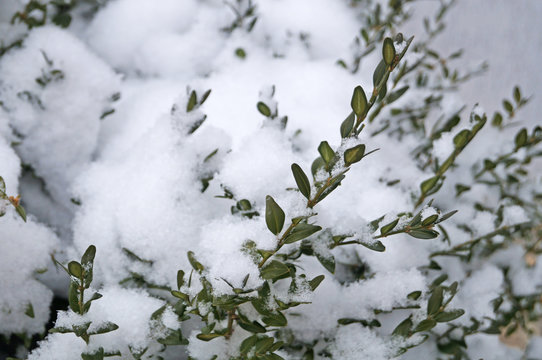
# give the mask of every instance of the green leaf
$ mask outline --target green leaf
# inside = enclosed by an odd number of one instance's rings
[[[428,217],[423,220],[421,225],[425,227],[426,226],[428,226],[436,222],[438,218],[438,215],[436,214],[434,214]]]
[[[326,164],[322,157],[317,157],[313,162],[311,166],[311,172],[313,176],[314,178],[319,170],[324,168]]]
[[[189,296],[186,294],[179,291],[173,290],[171,290],[171,294],[175,297],[179,298],[186,301],[187,302],[189,302]]]
[[[391,66],[395,58],[396,52],[395,48],[393,44],[393,40],[388,37],[384,39],[384,40],[382,52],[384,61],[387,66]]]
[[[439,233],[437,231],[428,229],[412,229],[407,233],[411,236],[420,239],[432,239],[438,237]]]
[[[389,94],[389,95],[386,100],[387,104],[391,104],[392,103],[401,97],[409,88],[409,86],[405,86],[401,88]]]
[[[120,327],[119,326],[111,322],[106,322],[102,324],[101,324],[95,329],[90,332],[89,331],[89,335],[102,334],[110,332],[118,329]]]
[[[527,130],[526,128],[522,128],[517,134],[515,138],[515,143],[516,149],[518,149],[524,146],[527,142],[528,134],[527,135]]]
[[[253,335],[243,340],[243,341],[240,346],[240,352],[243,354],[245,354],[249,352],[256,343],[258,339],[257,335]]]
[[[325,276],[324,275],[321,275],[317,276],[311,280],[310,279],[309,286],[310,286],[312,291],[314,291],[320,284],[325,278]]]
[[[285,219],[285,214],[284,212],[271,196],[267,195],[266,198],[266,210],[265,214],[266,218],[266,223],[268,228],[274,235],[278,235],[281,231],[283,227]]]
[[[35,316],[35,315],[32,303],[28,303],[25,309],[25,315],[26,315],[31,318],[34,318]]]
[[[331,273],[334,274],[335,268],[335,259],[333,255],[330,255],[326,257],[318,253],[315,253],[316,257],[318,260],[324,267],[327,270]]]
[[[188,343],[187,339],[183,339],[182,334],[180,330],[170,330],[165,337],[157,339],[157,342],[164,345],[187,345]]]
[[[0,192],[1,192],[5,193],[6,189],[6,185],[4,180],[0,175]]]
[[[92,282],[93,278],[93,264],[96,252],[96,248],[94,245],[90,245],[87,249],[83,255],[81,259],[81,265],[85,270],[83,282],[85,288],[89,288]]]
[[[287,325],[287,320],[285,316],[280,312],[277,311],[276,313],[271,313],[268,315],[263,317],[262,320],[267,326],[272,326],[283,327]]]
[[[465,146],[471,133],[468,129],[463,129],[465,130],[462,130],[454,137],[453,142],[456,149],[461,148]]]
[[[200,102],[200,106],[201,105],[206,101],[210,94],[211,93],[211,89],[210,89],[206,91],[201,98]]]
[[[493,125],[498,127],[502,125],[503,118],[501,114],[498,112],[496,112],[493,117],[492,121],[492,125]]]
[[[178,270],[177,275],[177,288],[180,289],[184,284],[184,276],[185,274],[183,270]]]
[[[306,198],[310,200],[311,190],[311,186],[308,178],[302,169],[298,164],[294,163],[291,166],[292,172],[297,185],[300,191]]]
[[[399,219],[395,219],[395,220],[384,226],[380,229],[382,235],[384,236],[393,230],[398,223],[399,221]]]
[[[71,261],[68,265],[69,274],[79,279],[83,278],[82,277],[83,271],[81,264],[76,261]]]
[[[386,73],[386,65],[384,61],[385,60],[381,60],[375,70],[373,74],[373,87],[374,85],[375,89],[382,80]]]
[[[94,245],[90,245],[86,250],[81,259],[81,265],[84,267],[92,266],[94,261],[96,252],[96,248]]]
[[[441,286],[437,286],[432,292],[432,294],[430,298],[429,299],[427,306],[427,312],[428,316],[434,315],[435,314],[439,312],[441,305],[442,307],[443,297],[443,289]]]
[[[361,117],[366,114],[368,102],[364,91],[362,87],[360,86],[356,86],[354,90],[353,95],[351,101],[351,105],[352,109],[354,112],[358,117]]]
[[[254,333],[264,333],[266,332],[266,328],[256,321],[251,322],[245,321],[244,321],[240,318],[238,321],[239,326],[245,330]]]
[[[392,335],[398,336],[407,337],[412,329],[413,323],[410,317],[401,322],[397,327],[393,330]]]
[[[23,220],[25,223],[27,220],[27,218],[25,209],[19,204],[18,204],[15,209],[18,214]]]
[[[318,147],[318,150],[322,158],[325,162],[327,164],[328,164],[334,159],[335,155],[335,153],[328,143],[327,141],[322,141]]]
[[[200,340],[205,341],[209,341],[218,337],[220,337],[224,336],[216,333],[212,333],[206,334],[201,333],[196,335],[196,337]]]
[[[291,231],[289,235],[285,239],[283,243],[288,244],[296,242],[306,238],[319,231],[322,229],[320,226],[312,225],[310,224],[300,223]]]
[[[258,340],[255,345],[255,352],[258,354],[262,354],[266,352],[270,349],[274,342],[274,339],[270,337],[266,337]]]
[[[513,96],[516,103],[520,104],[521,102],[521,94],[520,90],[518,86],[515,86],[513,92]]]
[[[81,358],[84,360],[103,360],[105,356],[104,351],[105,350],[101,347],[99,347],[99,349],[93,352],[86,352],[81,354]]]
[[[196,260],[194,253],[195,252],[189,251],[188,250],[187,256],[189,261],[191,265],[196,271],[200,272],[204,270],[204,266]]]
[[[342,123],[340,129],[341,137],[343,138],[347,138],[351,132],[353,128],[355,119],[355,115],[352,111]]]
[[[422,292],[420,291],[414,291],[410,293],[407,296],[407,298],[412,300],[416,300],[421,296]]]
[[[257,108],[259,112],[263,115],[267,117],[271,117],[271,111],[269,107],[264,103],[260,101],[257,104]]]
[[[369,249],[375,251],[380,252],[384,252],[386,249],[382,242],[378,240],[375,241],[370,243],[366,242],[360,242],[360,244]]]
[[[272,260],[269,264],[260,271],[262,279],[275,279],[286,275],[289,274],[290,270],[289,270],[288,266],[281,262],[276,260]]]
[[[510,101],[506,100],[503,100],[503,106],[506,111],[510,114],[513,113],[513,106]]]
[[[439,218],[437,222],[436,220],[436,224],[440,223],[448,219],[454,215],[454,214],[458,212],[458,210],[454,210],[452,211],[447,213]]]
[[[77,284],[73,281],[72,282],[71,280],[69,289],[68,296],[69,305],[73,312],[78,313],[80,312],[80,309],[78,295],[78,288]]]
[[[190,94],[189,100],[187,104],[187,109],[186,107],[187,112],[188,112],[192,111],[197,103],[197,98],[196,93],[193,89]]]
[[[420,186],[422,194],[427,194],[430,190],[434,188],[437,183],[439,179],[439,176],[435,176],[433,177],[428,179],[422,182]]]
[[[345,166],[349,166],[354,163],[359,162],[363,157],[365,153],[365,144],[361,144],[349,149],[348,149],[344,152],[344,156]]]
[[[430,330],[436,326],[436,321],[432,319],[425,319],[420,322],[415,329],[414,332],[421,332]]]
[[[465,312],[463,309],[458,309],[449,311],[445,312],[442,312],[434,316],[435,321],[440,322],[448,322],[456,319],[462,316]]]

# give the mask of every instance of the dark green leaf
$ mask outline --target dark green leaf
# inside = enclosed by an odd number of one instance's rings
[[[517,87],[514,87],[513,94],[514,99],[518,104],[521,103],[521,93],[519,87],[515,86]]]
[[[387,104],[391,104],[392,103],[401,97],[409,88],[409,86],[405,86],[401,88],[389,94],[389,95],[386,100]]]
[[[393,40],[388,37],[384,40],[382,52],[384,61],[388,67],[389,66],[393,63],[396,53],[395,48],[393,44]]]
[[[76,283],[72,281],[69,288],[68,297],[69,305],[72,311],[76,313],[81,313],[80,308],[78,295],[79,295],[78,291],[78,287]]]
[[[503,100],[503,106],[506,111],[510,114],[513,112],[513,106],[510,101],[506,100]]]
[[[264,103],[260,101],[260,102],[257,103],[257,108],[259,112],[263,115],[267,117],[269,117],[272,115],[271,112],[270,108]]]
[[[440,217],[436,223],[437,224],[442,222],[448,219],[454,215],[459,210],[454,210],[450,212],[449,212],[444,215]]]
[[[204,269],[203,265],[197,261],[193,252],[192,251],[188,251],[187,256],[189,261],[191,265],[194,269],[195,270],[199,272],[203,271]]]
[[[26,212],[24,208],[19,204],[15,207],[17,213],[26,223],[27,219]]]
[[[177,273],[177,286],[179,290],[184,284],[184,274],[185,274],[183,270],[179,270]]]
[[[462,316],[465,312],[463,309],[455,309],[457,310],[445,311],[447,312],[442,312],[434,316],[434,319],[438,322],[448,322],[456,319]]]
[[[266,198],[266,223],[268,228],[273,234],[278,235],[281,231],[283,227],[285,219],[285,214],[284,212],[271,196],[267,195]]]
[[[210,94],[211,93],[211,89],[210,89],[206,91],[201,98],[200,102],[200,106],[201,105],[206,101]]]
[[[186,294],[179,291],[172,290],[171,293],[173,296],[181,299],[187,301],[185,302],[189,302],[189,296]]]
[[[214,333],[205,334],[201,333],[199,334],[197,334],[196,337],[200,340],[205,341],[209,341],[213,339],[218,337],[222,337],[223,335],[218,334]]]
[[[422,193],[423,194],[427,194],[430,190],[434,188],[437,183],[439,179],[438,175],[433,177],[428,179],[422,182],[420,186]]]
[[[378,240],[375,241],[370,243],[366,242],[360,242],[360,244],[369,249],[375,251],[380,252],[384,252],[386,249],[382,242]]]
[[[316,176],[317,172],[321,169],[325,167],[326,164],[322,157],[317,157],[313,162],[311,166],[311,172],[313,175],[313,177]]]
[[[311,186],[308,178],[302,169],[298,164],[295,163],[291,165],[292,172],[297,185],[301,193],[308,199],[310,199],[311,191]]]
[[[69,274],[79,279],[83,278],[82,277],[83,271],[81,264],[76,261],[71,261],[68,265]]]
[[[416,291],[409,293],[407,296],[407,298],[412,300],[416,300],[421,296],[422,292],[420,291]]]
[[[409,317],[401,322],[397,327],[393,330],[392,335],[406,337],[408,336],[410,332],[413,325],[413,321]]]
[[[341,137],[344,138],[348,137],[351,132],[353,128],[355,119],[355,115],[352,111],[342,123],[340,129]]]
[[[434,215],[429,216],[423,220],[421,225],[425,227],[426,226],[430,225],[436,222],[438,218],[438,215],[436,214],[432,214]]]
[[[517,134],[515,138],[515,143],[516,149],[518,149],[524,146],[527,142],[528,134],[527,135],[527,130],[526,128],[522,128]]]
[[[395,219],[395,220],[384,226],[380,228],[381,235],[385,236],[387,234],[393,230],[398,223],[399,221],[399,219]]]
[[[374,72],[373,77],[373,87],[374,85],[375,89],[382,80],[386,72],[386,65],[384,61],[385,60],[381,60],[378,65]]]
[[[283,243],[288,244],[296,242],[306,238],[319,231],[322,229],[320,226],[312,225],[310,224],[300,223],[291,231],[289,235],[285,239]]]
[[[354,90],[353,95],[351,101],[351,105],[352,109],[354,112],[358,117],[362,117],[366,113],[368,104],[366,96],[364,91],[361,86],[356,86]]]
[[[327,141],[322,141],[324,142],[321,142],[318,148],[318,150],[322,158],[325,162],[327,164],[328,164],[334,159],[335,155],[335,153],[328,143]]]
[[[349,149],[348,149],[344,152],[344,156],[345,166],[349,166],[354,163],[359,162],[363,157],[365,153],[365,144],[361,144]]]
[[[90,245],[86,250],[81,259],[81,265],[85,267],[92,266],[93,262],[95,258],[96,251],[96,247],[94,245]]]
[[[240,346],[240,352],[243,354],[245,354],[249,352],[256,343],[258,339],[257,335],[253,335],[243,340],[243,341]]]
[[[110,332],[115,330],[118,329],[118,325],[115,324],[111,322],[106,322],[102,324],[101,324],[95,329],[90,332],[89,331],[89,335],[100,334],[102,334]]]
[[[272,260],[268,265],[261,270],[261,277],[264,279],[273,279],[281,277],[285,275],[289,274],[290,270],[289,270],[288,266],[281,262],[276,260]]]
[[[260,339],[256,342],[255,347],[255,352],[258,354],[262,354],[266,352],[270,349],[274,342],[274,339],[270,337],[267,337]]]
[[[187,112],[188,112],[192,111],[197,103],[197,98],[196,93],[193,89],[190,94],[189,100],[187,104],[187,109],[186,107]]]
[[[0,175],[0,192],[5,193],[6,189],[6,185],[4,180]]]
[[[287,325],[287,320],[285,316],[280,312],[273,312],[275,313],[271,313],[268,315],[263,317],[262,320],[267,326],[272,326],[283,327]]]
[[[498,112],[496,112],[493,117],[492,121],[492,125],[497,126],[499,126],[498,127],[502,125],[503,118],[501,114]]]
[[[415,329],[414,332],[421,332],[430,330],[436,326],[436,321],[432,319],[425,319],[420,322]]]
[[[469,137],[471,133],[468,129],[463,129],[465,130],[462,130],[454,137],[453,142],[455,146],[455,148],[460,148],[464,147],[467,142]]]
[[[238,322],[239,326],[245,330],[254,333],[265,333],[267,329],[256,321],[250,322],[239,319]]]
[[[81,358],[84,360],[103,360],[105,356],[104,351],[104,350],[101,346],[97,351],[91,352],[86,352],[81,354]]]
[[[325,278],[325,276],[323,275],[319,275],[312,279],[309,283],[310,286],[312,291],[314,291],[320,284]]]
[[[443,289],[440,285],[433,290],[428,302],[427,308],[427,312],[428,316],[434,315],[434,314],[438,313],[443,301]]]
[[[33,303],[28,303],[25,309],[25,315],[26,315],[31,318],[34,318],[35,316],[34,310],[32,304]]]
[[[407,233],[411,236],[420,239],[431,239],[436,238],[439,234],[437,231],[428,229],[412,229]]]
[[[315,253],[316,256],[318,260],[324,267],[328,271],[333,274],[335,270],[335,260],[333,256],[334,255],[329,254],[329,256],[324,256],[318,253]]]

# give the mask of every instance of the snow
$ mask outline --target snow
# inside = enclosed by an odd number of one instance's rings
[[[536,220],[531,208],[518,206],[511,197],[502,200],[498,189],[479,182],[458,198],[453,187],[459,183],[471,184],[482,159],[498,157],[513,149],[514,126],[501,131],[487,124],[447,172],[442,190],[415,207],[421,182],[435,175],[435,157],[441,164],[454,150],[453,137],[460,131],[473,126],[465,109],[460,124],[430,143],[413,132],[402,134],[393,127],[412,128],[405,119],[391,124],[390,130],[374,135],[385,119],[394,121],[388,108],[355,139],[341,140],[339,126],[350,111],[351,90],[360,83],[370,96],[373,70],[381,55],[380,48],[362,60],[360,71],[354,75],[336,65],[337,60],[352,55],[351,44],[369,14],[364,4],[328,0],[260,1],[255,6],[256,25],[252,31],[242,28],[224,31],[236,19],[231,7],[220,0],[119,0],[102,2],[93,12],[74,14],[74,26],[64,29],[51,25],[27,30],[23,24],[9,26],[10,16],[22,3],[12,0],[0,4],[0,45],[25,37],[22,46],[0,55],[0,175],[5,181],[8,195],[22,194],[29,221],[24,224],[6,200],[0,206],[8,212],[0,221],[0,335],[43,333],[53,295],[66,296],[66,275],[52,268],[50,254],[63,263],[79,258],[91,243],[97,247],[92,288],[103,294],[85,315],[60,310],[56,327],[91,321],[94,327],[109,320],[120,327],[111,333],[93,336],[88,346],[72,334],[48,334],[30,354],[28,360],[75,359],[88,349],[120,350],[127,359],[131,349],[147,349],[146,356],[158,356],[163,347],[155,341],[168,330],[185,329],[170,305],[164,311],[159,324],[150,320],[152,314],[172,298],[166,289],[176,289],[176,270],[192,271],[186,252],[191,251],[204,268],[180,289],[194,298],[202,288],[200,276],[212,287],[212,296],[231,295],[240,287],[257,290],[263,283],[258,262],[245,246],[253,242],[258,250],[278,250],[273,260],[295,255],[307,245],[321,258],[336,260],[336,274],[329,273],[314,257],[303,255],[294,260],[297,276],[291,287],[289,279],[272,282],[268,307],[277,310],[277,302],[312,302],[285,311],[289,335],[330,352],[337,359],[389,359],[405,344],[389,335],[398,322],[411,314],[415,323],[425,318],[429,285],[438,273],[428,268],[430,255],[492,232],[499,226],[512,226]],[[542,9],[532,1],[521,7],[496,0],[494,15],[464,0],[451,10],[450,31],[436,46],[445,50],[466,44],[472,61],[486,59],[497,64],[484,84],[478,78],[461,93],[444,92],[444,101],[427,115],[425,133],[441,118],[447,119],[465,104],[481,117],[484,108],[491,114],[512,89],[511,80],[525,85],[524,96],[539,90],[536,56],[527,57],[525,69],[507,69],[504,59],[517,58],[527,40],[536,55],[541,49],[532,29],[508,31],[516,21],[505,22],[505,27],[486,26],[499,18],[512,19],[507,10],[518,16]],[[449,306],[466,310],[454,324],[469,326],[475,318],[485,325],[496,316],[491,302],[503,293],[505,267],[515,296],[540,294],[542,274],[542,260],[527,264],[523,239],[467,263],[457,258],[435,258],[451,281],[459,281],[459,293]],[[289,165],[297,162],[310,178],[313,197],[317,190],[310,171],[320,141],[327,141],[341,156],[331,174],[344,170],[343,152],[363,142],[369,150],[380,149],[352,166],[339,188],[312,209],[297,188]],[[400,218],[397,229],[404,227],[420,209],[423,218],[459,209],[459,213],[442,224],[450,239],[420,240],[403,233],[379,239],[387,248],[381,253],[356,245],[331,247],[333,235],[374,245],[380,232],[371,230],[368,223],[383,216],[381,226]],[[308,221],[325,229],[303,242],[283,245],[268,229],[264,220],[266,195],[272,196],[286,214],[282,234],[296,216],[311,216]],[[230,339],[197,340],[200,323],[185,331],[190,343],[185,351],[195,359],[239,357],[239,344],[251,334],[237,326]],[[519,359],[518,351],[505,348],[495,336],[477,334],[467,337],[469,357]],[[403,84],[412,88],[392,106],[418,108],[435,89],[415,87],[416,78],[408,75]],[[542,187],[536,162],[525,187],[510,194],[531,200]],[[382,329],[336,324],[339,318],[382,321]],[[260,216],[249,218],[231,209],[244,198]],[[200,96],[210,88],[211,92],[206,102],[188,110],[192,89]],[[194,309],[214,320],[212,302],[199,302]],[[417,351],[436,359],[434,338]],[[307,281],[322,273],[327,276],[313,294]],[[260,100],[279,118],[267,119],[256,109]],[[248,303],[240,307],[251,320],[262,318]],[[502,223],[495,212],[474,209],[475,202],[493,210],[502,205]],[[526,119],[541,107],[533,101],[525,111]],[[417,148],[429,144],[428,153],[414,159]],[[404,36],[423,32],[406,23]],[[419,290],[424,295],[414,302],[406,295]],[[412,63],[421,57],[410,51],[404,60]],[[510,169],[499,165],[495,172],[504,178]],[[534,339],[528,350],[535,353],[541,340]],[[414,303],[421,307],[413,310],[394,310]],[[524,149],[514,156],[521,161],[530,153]],[[287,127],[272,125],[287,115]],[[443,85],[437,76],[428,80],[432,86]],[[35,317],[23,315],[31,302]],[[164,358],[179,358],[179,354],[166,352]],[[497,49],[489,45],[506,36]],[[231,6],[247,6],[248,1],[240,0]],[[246,53],[245,59],[235,55],[238,48]],[[137,284],[133,276],[142,276],[146,282]],[[422,12],[434,6],[421,2]],[[297,358],[283,349],[280,356]],[[407,6],[417,15],[417,3]],[[215,326],[224,330],[226,319]],[[315,178],[328,179],[323,171]],[[501,236],[494,243],[509,241]],[[522,31],[528,39],[516,38]]]

